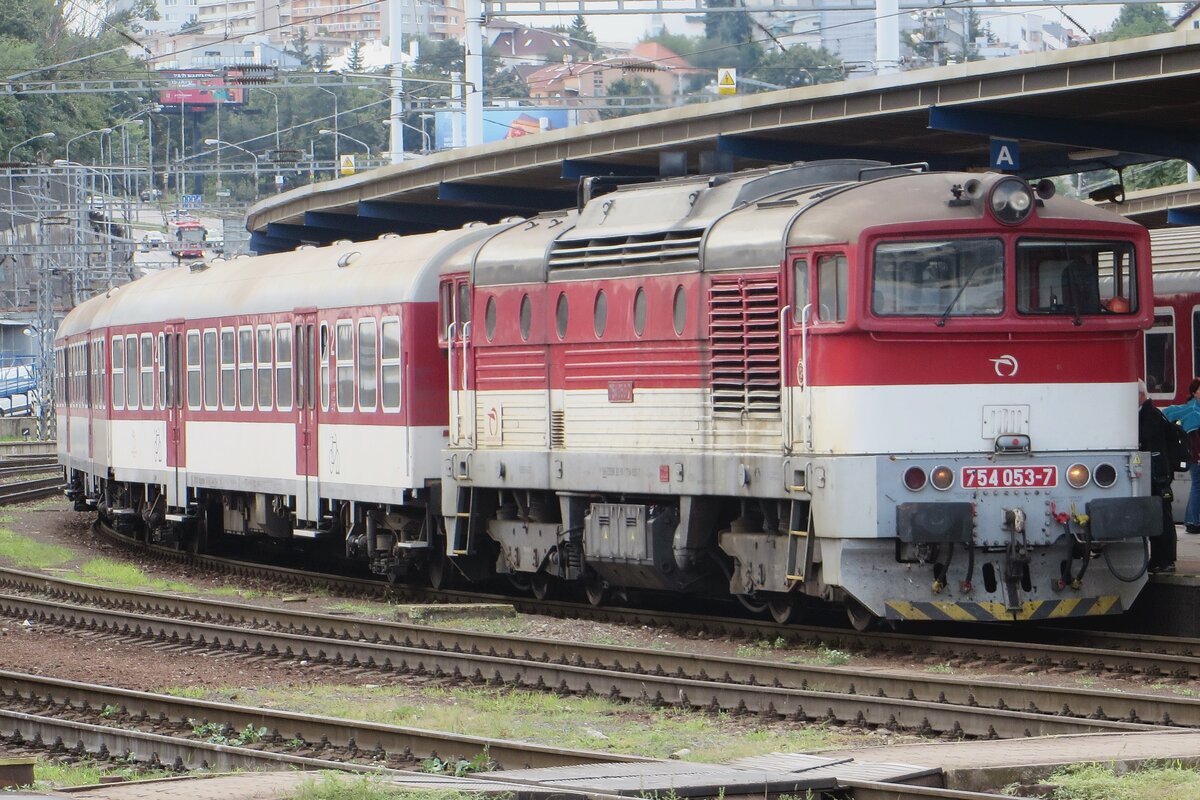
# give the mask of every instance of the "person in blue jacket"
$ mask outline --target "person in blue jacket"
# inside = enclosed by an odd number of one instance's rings
[[[1189,400],[1185,403],[1166,407],[1162,409],[1164,415],[1170,422],[1178,422],[1188,434],[1193,444],[1193,462],[1189,468],[1192,483],[1184,519],[1186,532],[1190,534],[1200,534],[1200,463],[1195,459],[1200,453],[1195,452],[1197,441],[1200,437],[1200,378],[1194,378],[1189,385]]]

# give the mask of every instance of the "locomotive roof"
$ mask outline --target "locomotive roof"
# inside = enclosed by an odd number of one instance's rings
[[[434,301],[437,296],[438,265],[457,262],[465,268],[479,242],[504,226],[480,226],[405,237],[390,235],[368,242],[346,242],[253,258],[216,259],[197,269],[194,264],[155,273],[86,301],[65,317],[58,336],[74,335],[98,327],[135,324],[175,319],[204,319],[236,315],[285,312],[316,305],[327,308],[415,301]]]
[[[712,178],[693,177],[625,187],[591,199],[577,216],[570,213],[532,220],[494,237],[482,246],[473,271],[478,285],[568,280],[585,275],[589,278],[704,270],[741,270],[779,265],[787,248],[856,242],[866,228],[918,220],[979,220],[990,186],[1007,176],[996,173],[935,173],[865,161],[847,160],[796,165],[782,169],[757,170]],[[1043,219],[1058,217],[1134,226],[1119,215],[1068,198],[1052,197],[1039,204],[1036,214]],[[972,202],[950,205],[954,190]],[[975,191],[961,191],[974,184]]]

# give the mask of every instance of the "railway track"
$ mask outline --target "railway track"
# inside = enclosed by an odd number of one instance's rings
[[[330,590],[350,596],[387,601],[408,601],[426,603],[467,602],[497,602],[509,604],[522,613],[669,629],[685,634],[735,637],[755,641],[785,641],[867,654],[893,654],[909,658],[934,660],[954,666],[988,664],[999,667],[1064,670],[1096,675],[1143,676],[1147,678],[1186,681],[1200,679],[1200,639],[1179,638],[1063,628],[1003,628],[999,626],[970,626],[971,635],[954,636],[877,631],[863,632],[821,625],[780,624],[759,620],[657,609],[591,606],[587,604],[481,592],[440,591],[407,585],[288,568],[215,556],[201,555],[135,542],[97,524],[95,531],[113,543],[161,561],[182,563],[232,577],[268,581],[300,590]],[[991,638],[1000,634],[1013,636],[1010,640]]]
[[[318,665],[335,673],[340,669],[431,675],[452,681],[605,696],[615,699],[691,708],[961,737],[1008,738],[1033,735],[1153,730],[1161,726],[1200,727],[1200,699],[1052,686],[1009,680],[966,679],[950,675],[800,664],[506,636],[218,602],[89,587],[33,574],[3,571],[0,586],[25,595],[0,594],[0,614],[92,635],[115,636],[201,652],[234,653]]]
[[[132,755],[138,762],[170,764],[180,769],[281,768],[379,770],[420,769],[422,760],[435,757],[487,761],[509,768],[541,767],[614,762],[655,762],[646,758],[509,741],[197,700],[47,678],[0,670],[1,730],[18,732],[1,740],[10,746],[49,746],[61,738],[61,751],[73,749],[90,754]]]

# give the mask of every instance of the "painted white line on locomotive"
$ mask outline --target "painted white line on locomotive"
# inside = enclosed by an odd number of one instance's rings
[[[1098,384],[1019,384],[1008,386],[986,384],[819,387],[810,389],[815,452],[835,453],[947,453],[991,451],[994,435],[985,435],[984,406],[1028,406],[1027,425],[1035,452],[1137,449],[1136,385],[1132,383],[1102,383]],[[798,409],[804,401],[803,393],[795,390],[792,395]],[[897,408],[905,413],[904,424],[895,424]]]

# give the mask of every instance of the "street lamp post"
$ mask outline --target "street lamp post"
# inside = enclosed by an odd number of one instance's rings
[[[40,134],[30,137],[16,144],[8,149],[7,160],[10,164],[12,161],[12,157],[13,151],[25,144],[38,140],[45,139],[52,139],[56,137],[56,132],[45,132]]]
[[[70,148],[72,143],[87,136],[98,133],[107,134],[112,132],[112,128],[104,127],[105,128],[96,129],[83,133],[68,140],[66,146],[65,161],[70,162]]]
[[[336,92],[317,86],[316,88],[321,91],[332,95],[334,99],[333,130],[337,134],[339,126],[338,96]],[[335,134],[334,141],[334,160],[335,164],[340,163],[340,153],[338,145],[338,138]]]
[[[328,129],[322,129],[318,130],[318,135],[332,135],[335,137],[344,137],[364,147],[368,161],[371,157],[371,151],[369,146],[361,140],[344,133]]]
[[[421,124],[421,130],[426,154],[433,152],[431,141],[431,136],[427,129],[426,122],[430,120],[436,119],[435,114],[425,113],[420,113],[419,117]]]
[[[275,150],[279,151],[281,147],[280,126],[281,128],[279,105],[279,98],[277,94],[267,89],[260,87],[255,87],[255,91],[261,91],[266,93],[272,97],[274,102],[275,118]]]
[[[254,194],[257,199],[259,192],[259,160],[258,155],[243,147],[233,143],[214,138],[205,138],[204,143],[208,146],[218,146],[217,152],[219,165],[220,146],[227,146],[245,153],[253,158],[254,166]],[[219,179],[219,167],[218,165],[218,181]]]

